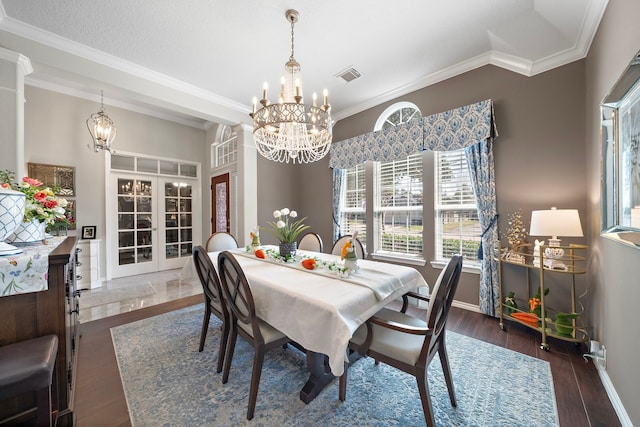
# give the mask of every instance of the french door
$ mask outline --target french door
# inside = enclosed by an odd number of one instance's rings
[[[193,201],[192,197],[194,182],[187,182],[170,177],[112,173],[111,178],[113,191],[111,197],[115,198],[110,223],[116,225],[110,228],[111,251],[111,277],[115,278],[183,267],[186,257],[191,256],[193,236]]]

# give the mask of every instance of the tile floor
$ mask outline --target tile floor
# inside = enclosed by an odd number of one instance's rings
[[[81,291],[79,318],[81,323],[83,323],[161,303],[172,300],[202,293],[202,287],[197,279],[185,278],[182,274],[182,269],[177,269],[126,277],[105,281],[100,288]]]

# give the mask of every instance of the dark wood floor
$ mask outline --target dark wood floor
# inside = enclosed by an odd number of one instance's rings
[[[550,340],[551,351],[546,352],[539,348],[540,337],[535,332],[520,325],[508,324],[508,331],[504,332],[499,327],[497,319],[454,307],[450,312],[447,329],[535,357],[550,362],[554,383],[560,422],[561,426],[621,426],[592,362],[584,362],[581,351],[572,344],[556,340]],[[202,302],[201,294],[186,298],[82,324],[78,360],[74,411],[78,427],[131,426],[109,328]]]

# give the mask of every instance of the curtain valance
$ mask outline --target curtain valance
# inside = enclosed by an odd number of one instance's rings
[[[417,152],[425,150],[444,151],[461,149],[475,144],[488,138],[497,136],[494,120],[492,99],[484,101],[428,116],[415,119],[400,125],[365,134],[337,142],[332,144],[330,152],[330,168],[348,169],[369,160],[378,161],[386,161],[399,160]]]

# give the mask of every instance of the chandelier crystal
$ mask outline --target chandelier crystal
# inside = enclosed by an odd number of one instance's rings
[[[112,119],[104,112],[103,91],[101,91],[101,106],[99,111],[91,115],[86,121],[87,127],[91,135],[93,142],[93,147],[89,143],[88,147],[93,149],[97,153],[100,149],[107,151],[112,152],[111,145],[117,134],[117,130],[113,123]]]
[[[258,110],[258,100],[254,98],[251,116],[254,124],[254,138],[258,152],[267,159],[279,162],[307,163],[314,162],[322,158],[328,153],[332,138],[330,108],[327,91],[324,89],[322,105],[318,106],[318,100],[315,92],[312,97],[313,101],[311,105],[303,103],[303,94],[300,73],[301,67],[294,57],[294,25],[299,19],[299,13],[294,10],[289,10],[284,14],[291,25],[291,56],[285,64],[285,74],[281,81],[278,103],[271,104],[267,98],[268,84],[264,83],[262,98],[260,102],[261,106]]]

